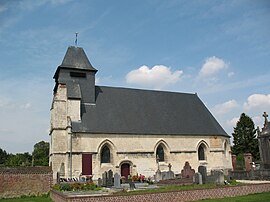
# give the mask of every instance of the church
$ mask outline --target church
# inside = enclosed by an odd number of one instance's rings
[[[67,50],[61,65],[57,67],[54,77],[55,83],[53,99],[51,107],[50,150],[50,166],[52,167],[54,179],[59,175],[63,177],[78,177],[84,175],[91,175],[95,181],[106,171],[111,170],[126,178],[131,175],[141,174],[147,177],[153,176],[157,170],[167,171],[169,163],[174,174],[180,173],[185,163],[189,162],[190,166],[197,171],[199,166],[205,166],[208,172],[215,169],[227,170],[232,169],[230,143],[230,137],[224,130],[196,94],[150,90],[146,90],[95,85],[95,76],[98,70],[91,65],[83,49],[79,47],[70,46]]]

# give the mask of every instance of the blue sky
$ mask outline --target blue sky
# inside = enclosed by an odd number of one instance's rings
[[[94,0],[90,1],[60,0],[0,0],[0,7],[0,126],[0,148],[4,149],[9,152],[31,152],[35,143],[42,140],[49,141],[50,111],[54,82],[52,78],[57,67],[61,63],[68,46],[74,45],[75,37],[75,32],[79,32],[78,41],[78,46],[83,47],[91,63],[98,71],[96,76],[98,85],[118,86],[192,93],[197,93],[228,134],[232,133],[234,125],[243,111],[253,118],[255,124],[262,127],[263,121],[262,115],[264,111],[270,113],[270,2],[266,0],[254,1],[250,0],[220,1],[209,0],[199,1],[127,0],[108,1]]]

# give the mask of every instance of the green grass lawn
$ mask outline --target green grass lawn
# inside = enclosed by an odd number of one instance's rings
[[[186,190],[199,189],[217,188],[222,187],[230,186],[234,185],[233,186],[242,184],[243,183],[238,183],[236,182],[230,185],[218,185],[213,183],[211,184],[205,184],[197,185],[199,184],[184,185],[178,186],[180,185],[169,185],[161,186],[157,188],[153,189],[148,189],[129,191],[130,192],[123,191],[115,192],[114,194],[126,195],[130,195],[146,193],[156,193],[172,191]]]
[[[49,196],[40,196],[38,197],[25,197],[21,198],[5,199],[0,199],[0,202],[52,202],[52,201]]]
[[[219,199],[212,199],[200,200],[197,202],[269,202],[270,200],[270,192],[266,192],[262,193],[254,194],[244,196],[234,197],[230,197]]]

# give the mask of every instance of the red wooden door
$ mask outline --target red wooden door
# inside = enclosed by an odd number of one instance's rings
[[[128,175],[130,175],[130,165],[128,163],[124,163],[123,165],[122,163],[121,170],[121,176],[125,176],[126,179],[128,179]]]
[[[82,154],[82,175],[92,175],[92,154]]]

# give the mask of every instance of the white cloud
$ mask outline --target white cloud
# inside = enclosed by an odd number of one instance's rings
[[[213,56],[208,58],[207,58],[201,69],[199,73],[199,77],[207,77],[212,76],[219,72],[219,71],[228,67],[228,64],[225,63],[224,60],[221,59],[217,57]]]
[[[247,100],[248,101],[244,103],[244,108],[245,110],[258,109],[265,110],[265,111],[270,109],[270,94],[266,95],[262,94],[254,94],[250,96],[249,96]]]
[[[235,117],[230,120],[227,120],[226,123],[227,126],[231,128],[235,127],[237,122],[239,121],[239,117]]]
[[[217,114],[224,114],[229,112],[233,109],[237,107],[238,105],[237,101],[233,100],[230,100],[226,102],[221,104],[215,105],[214,109],[214,113]]]
[[[174,84],[178,82],[183,74],[183,71],[179,70],[172,72],[170,68],[163,65],[155,65],[154,67],[150,68],[144,65],[139,68],[131,71],[126,75],[126,82],[132,84],[149,87],[157,88],[159,89],[164,87],[170,84]]]

